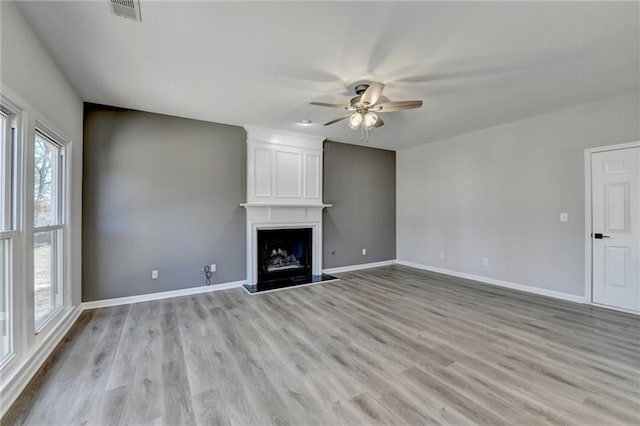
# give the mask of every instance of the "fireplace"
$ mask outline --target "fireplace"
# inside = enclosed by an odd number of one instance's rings
[[[246,210],[246,253],[247,283],[242,286],[251,294],[326,281],[336,279],[322,273],[322,210],[332,205],[323,203],[323,167],[322,162],[324,137],[300,133],[284,131],[255,126],[245,126],[247,133],[247,202],[241,204]]]
[[[258,282],[261,283],[293,277],[308,276],[312,274],[312,261],[313,257],[312,246],[312,228],[287,228],[283,229],[257,229],[258,239],[257,249],[258,267]]]

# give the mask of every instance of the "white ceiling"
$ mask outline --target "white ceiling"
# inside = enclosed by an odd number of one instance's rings
[[[386,83],[384,94],[390,101],[424,99],[422,109],[385,114],[386,126],[371,131],[368,145],[395,150],[639,89],[639,3],[571,2],[564,3],[406,2],[154,2],[141,0],[142,24],[110,15],[107,1],[25,2],[19,6],[81,96],[85,101],[236,125],[252,124],[317,134],[342,142],[361,143],[359,133],[350,130],[345,121],[326,128],[320,124],[340,115],[341,111],[307,105],[311,101],[347,103],[355,83],[366,79]],[[303,127],[298,121],[311,119],[315,124]]]

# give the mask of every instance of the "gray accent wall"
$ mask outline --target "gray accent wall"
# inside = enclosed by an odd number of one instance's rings
[[[496,279],[571,295],[584,296],[585,276],[585,197],[584,149],[640,140],[639,94],[635,92],[546,114],[408,149],[398,151],[397,227],[398,231],[398,260]],[[569,222],[560,222],[560,212],[568,212]],[[489,258],[489,266],[483,265],[483,257]]]
[[[240,204],[246,200],[246,132],[239,127],[85,103],[84,135],[82,300],[92,301],[182,289],[205,285],[201,267],[215,262],[218,268],[212,280],[214,284],[245,280],[246,216]],[[324,269],[395,259],[395,176],[395,152],[326,141],[324,161],[324,201],[335,205],[324,212]],[[160,271],[158,280],[150,279],[153,269]],[[367,256],[361,256],[361,248],[367,248]]]
[[[163,115],[85,104],[84,140],[83,223],[83,302],[180,289],[204,285],[202,266],[216,262],[217,268],[213,283],[245,280],[245,211],[240,205],[245,199],[246,134],[243,128]],[[159,269],[159,279],[151,280],[152,269]]]
[[[324,145],[324,202],[334,205],[324,210],[323,217],[323,258],[324,268],[332,268],[396,259],[396,153],[393,151],[327,141]],[[367,252],[366,256],[362,256],[362,248],[366,248]]]

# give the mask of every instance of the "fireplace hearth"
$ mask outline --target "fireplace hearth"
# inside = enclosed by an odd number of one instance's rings
[[[243,287],[250,293],[256,293],[281,289],[296,286],[338,280],[333,275],[321,274],[314,275],[313,228],[257,229],[257,251],[256,255],[258,266],[257,276],[259,280],[254,284],[247,284]]]

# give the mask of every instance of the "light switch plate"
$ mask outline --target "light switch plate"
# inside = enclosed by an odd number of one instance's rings
[[[568,222],[568,213],[564,212],[563,212],[561,213],[560,214],[560,221],[563,222]]]

